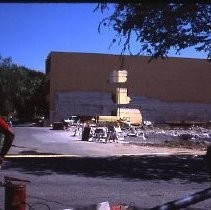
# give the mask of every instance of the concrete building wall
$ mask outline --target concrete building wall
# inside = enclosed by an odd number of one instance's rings
[[[160,123],[167,121],[193,121],[206,122],[211,120],[211,105],[207,103],[191,103],[175,102],[163,101],[158,99],[145,97],[135,96],[130,97],[132,98],[131,106],[136,106],[141,104],[140,108],[141,112],[144,117],[145,120],[148,120],[153,122]]]
[[[111,95],[109,92],[96,92],[76,91],[72,91],[70,92],[57,92],[56,95],[54,105],[55,103],[55,107],[54,109],[51,113],[51,117],[56,120],[60,120],[68,116],[74,115],[87,116],[106,115],[110,115],[112,111],[115,107],[112,100]]]
[[[211,119],[211,96],[210,92],[211,86],[211,63],[205,60],[200,59],[174,58],[170,58],[167,60],[158,59],[149,63],[149,57],[133,56],[125,56],[123,68],[128,71],[127,80],[123,87],[128,89],[128,94],[131,99],[130,105],[141,107],[143,117],[156,122],[168,120],[188,120],[186,119],[198,120]],[[69,111],[59,114],[62,112],[57,106],[62,107],[62,103],[58,98],[58,94],[66,93],[70,94],[75,91],[79,91],[86,92],[90,97],[89,101],[94,99],[96,107],[100,104],[99,100],[94,93],[108,94],[112,92],[115,85],[110,84],[109,80],[109,76],[112,71],[120,69],[120,56],[116,55],[97,54],[85,53],[67,53],[53,52],[49,54],[47,61],[46,71],[50,80],[50,94],[49,98],[50,106],[50,115],[53,121],[54,116],[60,117]],[[85,102],[83,107],[94,111],[93,104],[85,107]],[[107,108],[97,109],[95,110],[103,110],[106,112],[111,109],[106,104]],[[63,100],[63,103],[68,103]],[[112,104],[112,100],[109,102]]]

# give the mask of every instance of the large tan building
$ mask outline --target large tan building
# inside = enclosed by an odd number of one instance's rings
[[[123,68],[120,68],[121,64],[120,56],[116,55],[84,53],[51,52],[48,56],[46,62],[46,72],[49,83],[49,94],[48,98],[50,105],[50,118],[51,122],[72,115],[83,115],[87,116],[108,115],[115,114],[114,111],[117,107],[117,103],[114,99],[114,93],[115,85],[108,81],[112,71],[117,71],[122,69],[127,71],[127,81],[123,84],[119,84],[119,88],[123,90],[127,90],[127,94],[131,100],[129,104],[125,104],[124,107],[136,108],[140,109],[144,119],[157,122],[185,120],[190,121],[211,121],[211,63],[203,59],[175,58],[171,58],[163,60],[159,59],[148,62],[150,57],[136,56],[124,56]]]

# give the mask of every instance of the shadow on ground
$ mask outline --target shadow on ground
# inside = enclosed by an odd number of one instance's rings
[[[27,173],[37,175],[44,175],[54,173],[62,174],[79,175],[94,177],[109,177],[107,178],[121,177],[126,179],[151,180],[166,180],[166,181],[177,178],[182,179],[186,182],[195,182],[200,183],[208,181],[208,174],[203,156],[194,156],[181,155],[177,156],[132,156],[110,157],[105,158],[77,157],[69,157],[51,158],[47,157],[43,158],[36,157],[30,158],[23,157],[15,158],[8,158],[4,165],[4,169],[13,169]]]

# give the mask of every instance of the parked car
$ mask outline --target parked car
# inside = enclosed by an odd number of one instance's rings
[[[59,122],[54,122],[52,126],[52,129],[55,130],[64,130],[64,123],[62,122],[57,121]]]
[[[79,119],[79,117],[77,116],[71,116],[69,117],[64,119],[64,122],[70,124],[68,125],[72,125],[76,124]]]
[[[45,117],[43,116],[42,116],[35,118],[33,121],[32,126],[43,127],[44,125],[44,121]]]

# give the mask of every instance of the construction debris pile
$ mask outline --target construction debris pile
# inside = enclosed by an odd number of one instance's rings
[[[151,145],[177,147],[195,148],[206,149],[209,144],[210,146],[211,142],[211,129],[203,127],[191,125],[191,126],[186,127],[180,126],[173,127],[165,126],[151,126],[137,127],[132,133],[127,131],[127,135],[125,139],[131,143],[145,145]],[[135,138],[131,138],[132,134]]]
[[[141,126],[137,126],[127,125],[123,124],[113,128],[114,129],[109,128],[110,124],[99,125],[97,124],[89,124],[89,136],[87,137],[87,141],[102,142],[107,143],[109,139],[112,140],[115,135],[116,140],[111,142],[118,142],[119,139],[122,142],[133,144],[142,145],[165,146],[174,147],[199,148],[203,150],[207,148],[207,146],[211,144],[211,127],[206,127],[193,125],[187,126],[167,126],[169,125],[162,126],[154,125],[150,122],[146,122]],[[82,139],[84,127],[84,124],[78,125],[72,125],[69,129],[74,134],[72,135],[77,136]]]

